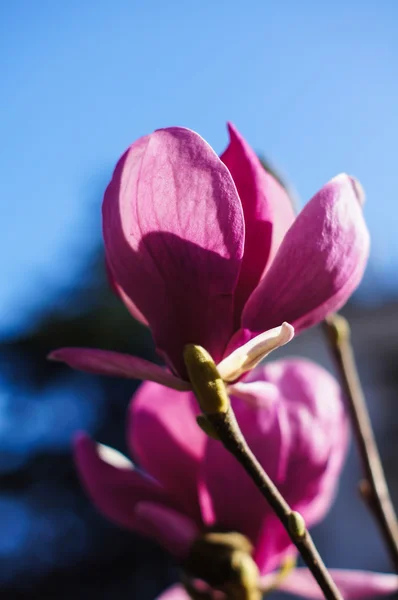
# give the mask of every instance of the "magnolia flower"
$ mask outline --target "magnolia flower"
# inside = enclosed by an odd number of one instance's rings
[[[317,323],[344,304],[361,280],[369,252],[369,237],[362,213],[363,193],[358,181],[345,174],[335,177],[320,190],[296,218],[287,192],[262,166],[254,152],[233,126],[229,124],[230,144],[220,159],[198,134],[190,130],[176,127],[159,130],[136,141],[120,159],[105,194],[103,206],[103,230],[108,271],[113,287],[134,317],[150,327],[157,349],[171,371],[132,356],[98,350],[70,348],[54,351],[49,358],[63,361],[76,368],[96,373],[151,380],[178,390],[190,389],[183,358],[183,347],[189,343],[202,346],[210,353],[225,381],[235,381],[274,349],[292,339],[294,329],[298,332]]]
[[[259,582],[268,587],[276,582],[275,570],[296,551],[284,528],[241,466],[224,448],[221,443],[206,436],[196,425],[197,406],[192,392],[178,392],[148,381],[139,388],[130,406],[127,436],[131,452],[144,471],[139,470],[124,456],[115,450],[95,443],[83,433],[76,442],[76,460],[82,482],[93,502],[104,515],[119,525],[155,539],[184,565],[195,541],[209,529],[242,534],[253,545],[253,558],[262,578]],[[292,359],[267,364],[254,370],[233,388],[232,404],[242,431],[254,453],[292,508],[302,514],[309,527],[324,518],[335,494],[347,450],[348,426],[339,387],[331,375],[318,366],[306,360]],[[333,573],[346,598],[362,598],[380,593],[388,593],[397,588],[396,576],[338,571]],[[297,569],[281,583],[281,588],[312,598],[322,597],[316,583],[305,569]],[[182,587],[178,586],[168,591],[162,599],[175,600],[188,598]]]

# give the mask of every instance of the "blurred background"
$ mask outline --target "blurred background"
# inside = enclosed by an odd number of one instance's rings
[[[49,350],[66,345],[84,345],[130,352],[154,359],[149,333],[132,319],[107,287],[104,270],[100,214],[101,197],[118,157],[133,140],[159,127],[179,124],[196,130],[220,153],[227,144],[225,120],[231,120],[255,149],[291,183],[301,205],[335,174],[345,170],[359,178],[367,193],[365,213],[372,236],[372,254],[363,283],[345,311],[352,323],[359,365],[394,501],[398,501],[397,453],[398,449],[398,297],[397,188],[396,183],[398,120],[398,5],[395,0],[334,2],[271,0],[187,3],[182,1],[94,0],[55,2],[51,0],[0,2],[0,135],[0,595],[6,599],[133,598],[152,600],[177,574],[169,560],[155,545],[116,528],[95,513],[79,487],[71,456],[71,439],[78,429],[88,430],[96,439],[125,451],[124,414],[136,383],[84,375],[44,360]],[[315,530],[316,541],[329,566],[390,570],[376,527],[356,493],[361,470],[353,447],[333,510],[324,523]],[[332,369],[320,332],[313,330],[295,340],[283,354],[301,353]]]

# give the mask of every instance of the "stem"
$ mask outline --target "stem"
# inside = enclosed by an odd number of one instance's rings
[[[226,412],[207,414],[206,417],[213,427],[225,448],[239,461],[277,515],[320,587],[326,599],[331,600],[343,600],[341,595],[326,568],[318,552],[301,516],[293,511],[281,495],[252,452],[241,432],[231,406]]]
[[[379,526],[387,547],[396,572],[398,573],[398,528],[397,519],[389,493],[382,465],[360,381],[350,340],[350,329],[347,320],[339,315],[331,315],[325,322],[324,326],[331,350],[334,357],[344,390],[346,394],[353,428],[365,475],[365,480],[360,483],[360,492],[373,514]]]

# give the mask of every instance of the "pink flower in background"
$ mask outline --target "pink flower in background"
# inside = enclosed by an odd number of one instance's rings
[[[137,392],[131,404],[127,433],[131,453],[144,471],[139,470],[125,457],[113,449],[96,444],[85,435],[80,436],[76,445],[76,459],[82,482],[92,500],[102,513],[119,525],[155,539],[179,560],[184,560],[195,538],[211,527],[240,532],[254,545],[254,558],[265,581],[269,580],[284,559],[295,551],[283,527],[241,466],[223,447],[220,442],[207,437],[195,424],[196,404],[192,392],[177,392],[148,381]],[[348,428],[340,390],[334,379],[320,367],[308,361],[296,359],[273,362],[258,368],[234,387],[232,402],[240,426],[252,450],[293,509],[300,511],[309,526],[319,522],[327,512],[335,494],[347,449]],[[341,571],[336,579],[347,598],[363,597],[397,589],[397,579],[386,576]],[[285,587],[309,598],[319,598],[318,588],[305,569],[297,569],[284,583]],[[185,592],[179,587],[169,591],[164,598],[187,598]]]
[[[329,313],[340,308],[359,284],[366,264],[369,248],[369,237],[362,213],[363,194],[358,181],[344,174],[334,178],[317,193],[296,218],[286,191],[262,166],[254,152],[234,127],[229,125],[230,144],[220,159],[199,135],[187,129],[175,127],[159,130],[136,141],[120,159],[105,194],[103,209],[103,229],[108,270],[113,286],[133,316],[150,327],[158,350],[172,371],[167,371],[149,362],[126,355],[98,350],[72,348],[53,351],[51,358],[66,362],[75,368],[97,373],[152,380],[176,389],[189,389],[183,357],[183,346],[190,342],[203,346],[218,364],[235,350],[234,357],[223,363],[222,375],[226,381],[234,381],[272,350],[291,339],[294,327],[298,332],[319,322]]]

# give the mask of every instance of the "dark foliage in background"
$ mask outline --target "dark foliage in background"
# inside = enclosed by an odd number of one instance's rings
[[[149,331],[133,320],[121,302],[110,290],[106,280],[102,251],[98,250],[81,271],[81,286],[67,291],[67,302],[63,291],[61,308],[57,308],[57,298],[31,321],[34,325],[12,338],[0,340],[0,363],[3,385],[9,396],[9,402],[0,415],[0,420],[6,418],[7,407],[12,413],[18,405],[21,415],[14,415],[13,424],[0,442],[0,512],[4,502],[8,511],[7,526],[0,531],[0,595],[8,599],[79,598],[153,598],[166,586],[171,576],[170,566],[164,553],[148,541],[114,527],[96,513],[82,491],[75,472],[70,447],[73,430],[60,444],[59,438],[65,438],[64,425],[69,420],[68,409],[78,410],[79,396],[62,411],[62,402],[56,419],[51,422],[57,396],[69,380],[74,382],[66,390],[72,396],[79,388],[95,416],[89,420],[91,436],[127,452],[123,435],[125,413],[129,400],[136,386],[134,382],[76,374],[66,366],[45,360],[48,352],[62,346],[89,346],[129,352],[156,360]],[[46,447],[32,447],[27,419],[39,407],[39,419],[50,415],[50,427],[54,428]],[[9,540],[16,535],[21,537],[14,546]],[[20,428],[29,431],[24,438]],[[49,389],[53,392],[47,399],[46,394]],[[21,437],[17,446],[12,441]]]

